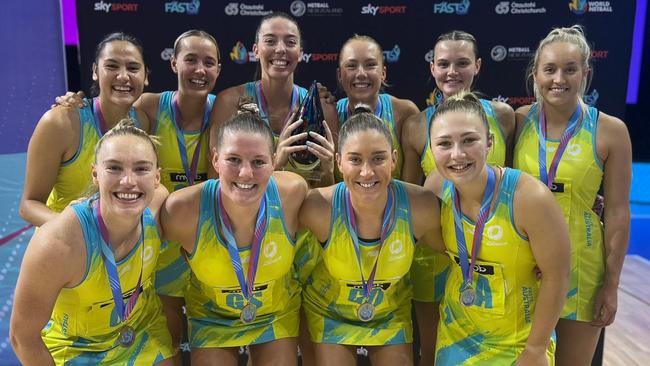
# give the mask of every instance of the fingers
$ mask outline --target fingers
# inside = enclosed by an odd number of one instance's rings
[[[290,124],[286,125],[285,126],[281,133],[279,138],[280,140],[281,141],[287,138],[291,135],[291,133],[303,123],[302,119],[298,119],[298,120]]]
[[[328,123],[324,120],[323,123],[323,125],[325,129],[327,140],[333,144],[334,140],[333,139],[333,135],[330,128],[329,127]]]
[[[319,158],[322,161],[328,163],[326,162],[331,162],[333,159],[333,155],[332,151],[316,143],[309,141],[307,141],[306,145],[309,151]]]
[[[317,83],[318,90],[319,94],[319,98],[329,104],[333,104],[336,102],[336,98],[334,96],[326,87],[319,83]]]
[[[292,136],[286,137],[279,142],[278,145],[278,149],[291,146],[292,145],[302,140],[306,140],[308,136],[306,131],[302,133],[298,134]]]

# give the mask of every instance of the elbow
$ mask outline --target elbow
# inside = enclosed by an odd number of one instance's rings
[[[24,220],[31,223],[33,221],[29,220],[31,219],[29,207],[28,200],[27,200],[23,198],[20,202],[19,209],[19,214],[23,220]]]
[[[12,319],[10,326],[9,333],[10,342],[14,351],[16,355],[20,357],[22,350],[26,348],[26,344],[24,332],[21,331],[20,327],[16,325]]]

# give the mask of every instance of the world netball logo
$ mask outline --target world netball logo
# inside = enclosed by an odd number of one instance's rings
[[[231,53],[230,51],[230,56],[231,60],[237,64],[243,64],[248,62],[249,61],[248,52],[244,45],[239,41],[233,47]]]
[[[577,15],[581,15],[587,13],[589,10],[589,5],[587,1],[588,0],[573,0],[569,2],[569,8],[573,13]]]
[[[292,15],[296,17],[300,17],[304,15],[306,11],[306,5],[303,1],[297,0],[291,3],[290,7],[290,11]]]

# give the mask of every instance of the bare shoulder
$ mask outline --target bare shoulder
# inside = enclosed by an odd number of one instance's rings
[[[224,105],[231,105],[236,106],[240,98],[245,95],[245,84],[241,84],[236,86],[230,87],[224,90],[217,94],[215,104]]]
[[[548,203],[552,202],[557,204],[555,198],[548,188],[541,181],[525,172],[521,172],[516,187],[513,201],[515,208],[515,221],[521,221],[521,219],[519,218],[530,217],[536,213],[542,212]]]
[[[336,185],[331,185],[333,186],[318,188],[310,189],[306,196],[304,201],[302,210],[319,210],[325,207],[331,207],[334,193]]]
[[[404,121],[403,127],[405,132],[407,131],[412,136],[417,136],[426,132],[426,111],[422,111],[411,115]]]
[[[608,137],[610,134],[614,134],[620,136],[620,134],[628,134],[627,124],[619,118],[612,116],[600,111],[598,118],[598,128],[605,132]]]
[[[298,210],[306,196],[309,189],[307,182],[300,176],[292,172],[284,171],[276,171],[272,174],[275,179],[281,199],[285,208]]]
[[[204,187],[207,182],[202,182],[202,183],[184,188],[171,193],[164,201],[163,208],[166,213],[172,217],[177,218],[177,220],[185,220],[189,215],[196,214],[200,207],[201,193]]]
[[[412,212],[414,213],[429,210],[433,204],[437,206],[437,199],[435,194],[431,190],[421,186],[406,182],[402,182],[403,185],[408,195]]]
[[[44,259],[49,258],[54,261],[64,261],[69,264],[80,262],[74,259],[80,257],[79,254],[85,249],[85,241],[81,224],[73,208],[69,206],[59,215],[54,219],[47,222],[36,230],[34,235],[31,240],[29,246],[33,247],[33,251],[44,255]]]
[[[519,123],[520,119],[522,122],[526,117],[530,111],[532,105],[525,105],[516,109],[515,114],[517,122]]]
[[[410,100],[406,99],[401,99],[391,95],[391,101],[393,106],[394,112],[398,115],[399,119],[403,121],[410,116],[419,112],[419,110],[415,103]]]
[[[134,104],[135,108],[144,112],[151,123],[152,123],[156,120],[159,107],[159,104],[161,93],[143,93],[140,97]]]
[[[510,128],[514,127],[514,117],[515,113],[512,107],[508,104],[503,102],[495,101],[491,101],[490,103],[496,115],[499,122],[503,127]]]

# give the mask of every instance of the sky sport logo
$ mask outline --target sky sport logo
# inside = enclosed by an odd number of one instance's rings
[[[464,15],[468,14],[469,9],[470,5],[470,0],[461,0],[463,1],[451,2],[446,1],[433,4],[433,14],[449,14]]]
[[[139,3],[110,3],[102,1],[94,3],[94,11],[103,12],[138,12]]]
[[[178,13],[183,14],[196,15],[199,13],[200,1],[198,0],[193,0],[190,2],[180,2],[176,1],[170,2],[165,3],[165,13]]]
[[[395,14],[405,14],[406,12],[407,6],[403,5],[378,6],[375,6],[370,3],[361,8],[361,15],[370,15],[374,16],[378,15]]]

